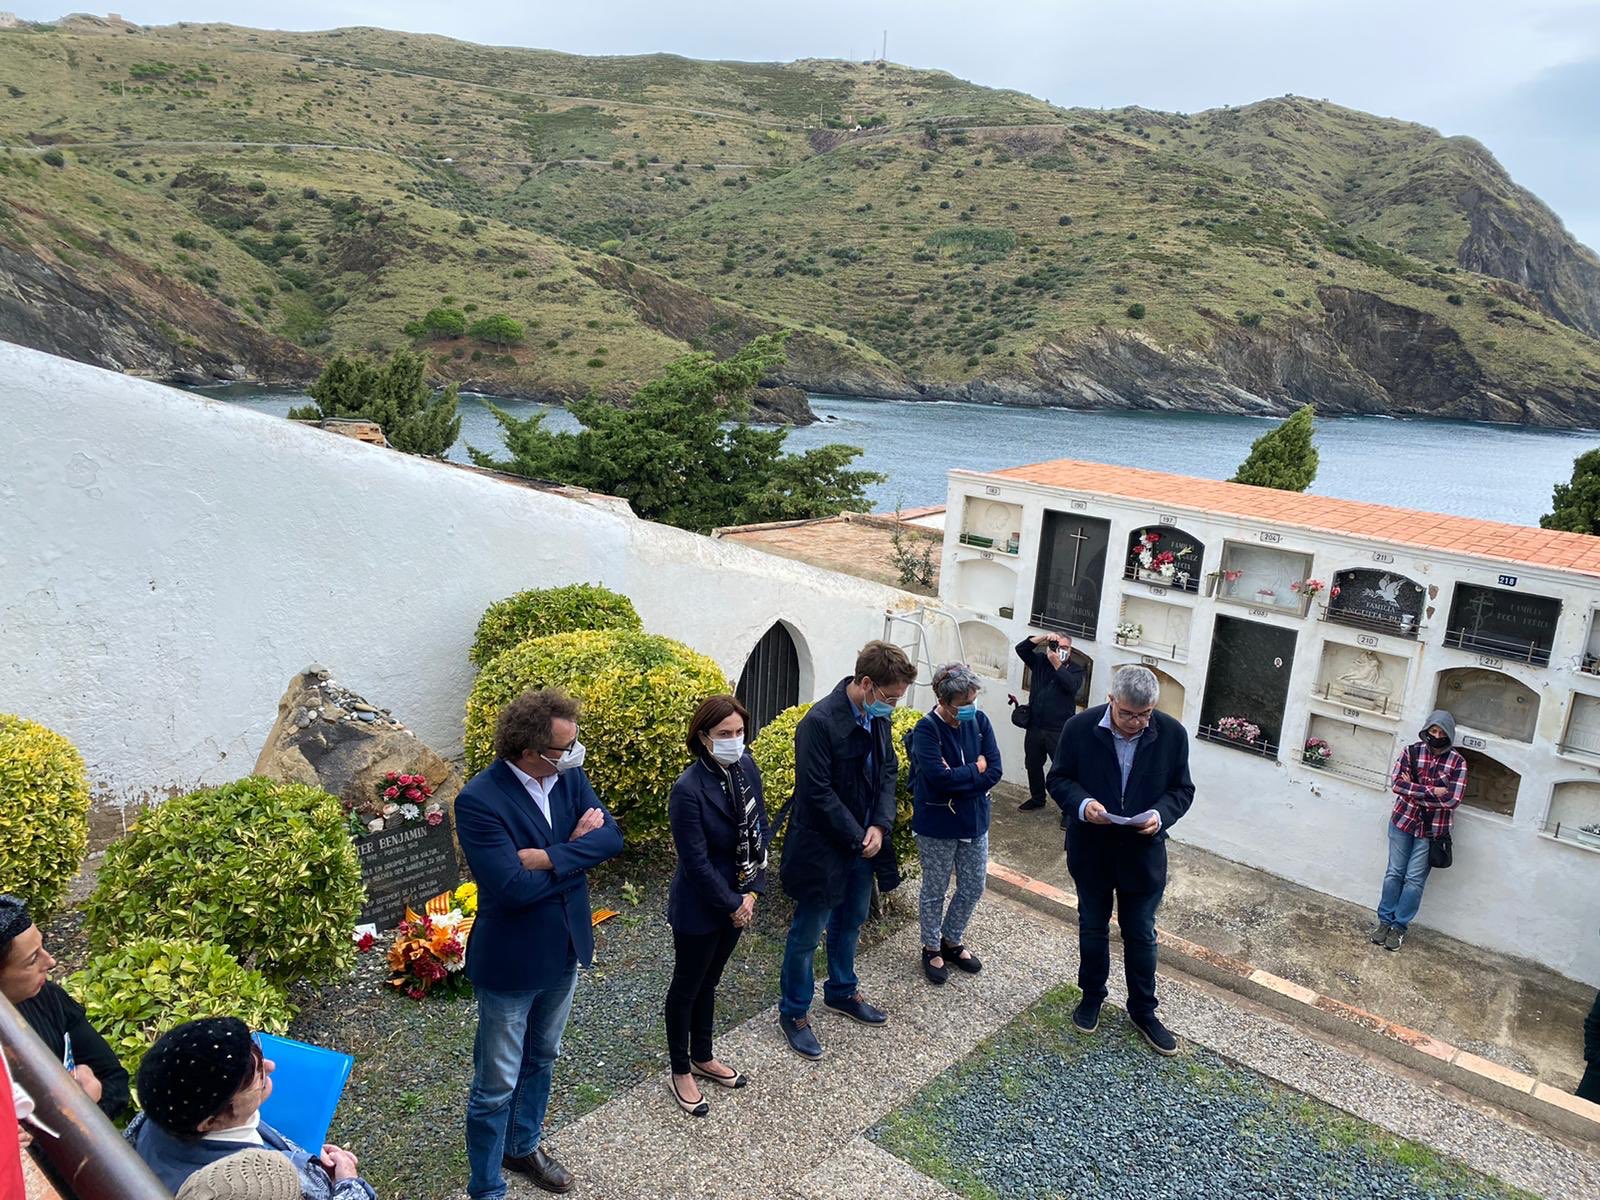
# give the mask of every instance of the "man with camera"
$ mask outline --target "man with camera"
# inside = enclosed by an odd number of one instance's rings
[[[1084,681],[1084,669],[1070,659],[1071,639],[1063,634],[1038,634],[1023,639],[1014,650],[1032,674],[1028,721],[1024,737],[1024,755],[1030,798],[1018,807],[1023,811],[1041,810],[1046,805],[1045,770],[1047,758],[1053,765],[1062,729],[1077,712],[1077,699]]]

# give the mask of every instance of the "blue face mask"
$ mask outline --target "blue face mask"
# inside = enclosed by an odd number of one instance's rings
[[[892,716],[894,709],[892,705],[878,700],[874,700],[865,704],[863,711],[871,718],[886,718]]]
[[[963,722],[974,722],[976,719],[977,709],[975,704],[967,704],[958,706],[954,711],[958,721]]]

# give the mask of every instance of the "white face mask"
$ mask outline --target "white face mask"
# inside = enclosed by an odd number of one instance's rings
[[[711,739],[710,755],[716,762],[726,765],[731,765],[740,761],[744,752],[744,737],[738,736]]]
[[[551,762],[556,768],[558,773],[564,773],[582,766],[585,758],[585,749],[582,743],[575,740],[571,747],[564,751],[558,759],[552,760],[546,755],[541,755],[547,762]]]

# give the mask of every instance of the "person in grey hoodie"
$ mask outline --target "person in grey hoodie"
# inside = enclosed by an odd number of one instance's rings
[[[1468,767],[1462,754],[1454,748],[1456,721],[1447,710],[1431,712],[1418,741],[1404,748],[1394,766],[1391,787],[1395,800],[1388,828],[1388,862],[1376,914],[1377,922],[1368,932],[1370,940],[1390,951],[1398,951],[1419,908],[1430,868],[1429,840],[1451,834],[1454,814],[1465,793]]]

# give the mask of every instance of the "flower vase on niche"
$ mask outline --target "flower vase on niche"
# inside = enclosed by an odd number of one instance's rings
[[[1274,590],[1269,588],[1259,588],[1254,594],[1256,600],[1260,605],[1268,607],[1274,607],[1277,603],[1276,594]]]
[[[1137,646],[1142,638],[1142,624],[1135,622],[1123,622],[1116,627],[1115,634],[1115,640],[1118,645],[1127,646]]]

